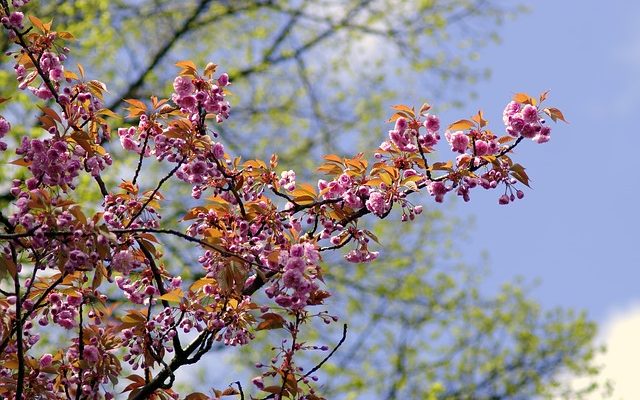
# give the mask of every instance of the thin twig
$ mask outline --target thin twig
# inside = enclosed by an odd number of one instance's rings
[[[305,378],[309,376],[320,369],[334,354],[341,346],[345,342],[348,328],[346,322],[343,326],[343,331],[342,336],[340,340],[332,351],[318,364],[313,368],[307,372],[304,376],[297,380],[300,381]]]
[[[137,242],[146,259],[148,260],[153,276],[159,291],[161,295],[165,295],[167,292],[164,286],[162,279],[161,273],[158,267],[155,262],[154,258],[150,251],[145,247],[141,239],[137,239]],[[178,333],[176,329],[176,335],[173,336],[173,341],[174,351],[178,354],[183,351],[179,338]],[[170,308],[170,305],[167,300],[162,299],[161,301],[165,309]]]
[[[147,132],[139,157],[137,166],[132,180],[132,184],[136,186],[137,179],[141,170],[145,153],[147,148],[150,135],[149,132]]]
[[[232,385],[235,384],[238,386],[240,396],[240,400],[244,400],[245,398],[243,391],[242,385],[241,385],[240,381],[236,381],[232,383]]]
[[[134,221],[143,213],[145,209],[151,201],[153,201],[156,195],[159,191],[162,185],[169,179],[173,176],[182,165],[186,159],[182,158],[177,164],[169,173],[169,174],[162,178],[158,183],[156,187],[153,191],[148,197],[147,201],[143,204],[136,214],[130,219],[125,228],[129,228]]]
[[[22,329],[23,325],[21,316],[22,310],[22,303],[20,293],[20,281],[19,272],[16,270],[14,277],[14,288],[16,300],[15,307],[16,312],[15,317],[15,330],[17,335],[16,339],[18,371],[15,396],[16,394],[16,399],[22,399],[24,387],[25,366]],[[14,244],[12,242],[10,245],[12,260],[17,269],[17,257]]]

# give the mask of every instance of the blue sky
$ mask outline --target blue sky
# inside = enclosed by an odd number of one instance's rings
[[[497,127],[500,123],[501,110],[510,95],[521,90],[534,95],[551,88],[550,104],[560,108],[571,124],[556,124],[550,143],[539,145],[528,143],[517,151],[517,159],[524,165],[533,181],[533,190],[527,190],[525,199],[506,207],[499,206],[493,193],[477,193],[470,204],[456,206],[456,210],[476,217],[475,229],[471,232],[472,246],[465,251],[470,260],[482,250],[487,250],[492,273],[488,281],[489,287],[517,276],[542,279],[533,295],[546,306],[568,306],[587,310],[590,316],[601,324],[601,340],[608,343],[612,353],[607,363],[637,363],[628,367],[637,374],[640,330],[640,254],[637,249],[640,226],[638,162],[634,120],[640,107],[640,2],[614,2],[541,0],[528,4],[532,11],[500,29],[502,44],[482,49],[480,63],[492,69],[492,78],[477,85],[479,95],[476,104],[484,108],[486,115]],[[640,398],[640,387],[622,375],[630,369],[608,367],[627,398]]]
[[[551,88],[550,104],[562,109],[570,124],[555,124],[551,142],[541,145],[527,143],[518,150],[516,158],[526,166],[533,183],[524,200],[506,207],[495,207],[496,199],[487,193],[477,193],[473,202],[464,208],[477,218],[474,245],[489,252],[495,279],[517,275],[542,278],[543,282],[536,294],[547,305],[560,304],[588,309],[596,319],[605,318],[612,309],[640,300],[640,254],[636,250],[640,217],[638,209],[638,161],[634,155],[634,118],[640,103],[640,2],[579,2],[562,2],[548,0],[531,3],[532,12],[505,26],[501,33],[504,43],[482,50],[482,61],[493,70],[493,77],[477,86],[479,97],[477,102],[496,126],[500,124],[501,109],[510,95],[520,90],[534,95]]]

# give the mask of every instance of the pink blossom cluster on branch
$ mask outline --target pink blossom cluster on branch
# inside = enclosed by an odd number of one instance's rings
[[[227,153],[214,128],[231,115],[226,95],[230,84],[228,74],[216,74],[217,66],[209,63],[201,73],[190,60],[177,63],[181,70],[173,83],[174,92],[167,99],[127,100],[130,125],[116,130],[123,151],[132,152],[138,160],[131,179],[109,189],[101,176],[118,161],[101,146],[112,138],[110,122],[119,116],[104,107],[105,83],[89,79],[80,65],[77,74],[64,66],[71,33],[54,31],[52,25],[30,15],[28,27],[20,9],[27,1],[1,1],[3,26],[18,47],[13,53],[18,86],[51,103],[41,105],[40,123],[45,132],[41,138],[24,137],[11,149],[17,154],[13,164],[25,169],[26,178],[12,182],[13,206],[8,214],[0,214],[0,279],[0,396],[5,398],[110,399],[123,390],[130,400],[180,398],[172,388],[178,369],[197,362],[217,342],[230,346],[249,344],[259,330],[282,329],[289,337],[278,345],[266,364],[257,363],[262,372],[250,385],[259,398],[322,399],[314,384],[317,371],[343,340],[317,366],[304,368],[294,358],[299,351],[328,351],[328,346],[299,343],[298,333],[314,317],[330,324],[338,319],[325,311],[313,311],[331,294],[322,281],[321,253],[351,246],[345,257],[350,262],[369,262],[379,255],[369,247],[377,237],[358,222],[369,213],[384,219],[399,205],[403,221],[413,220],[423,209],[409,200],[423,190],[440,202],[452,191],[469,201],[471,188],[505,189],[498,202],[504,205],[524,195],[515,185],[529,183],[524,168],[508,156],[525,137],[539,143],[548,142],[550,131],[542,116],[564,119],[557,108],[541,108],[546,92],[537,99],[518,93],[504,111],[505,136],[498,136],[488,129],[482,113],[453,123],[442,133],[457,157],[447,162],[430,161],[442,131],[440,120],[425,103],[418,111],[403,105],[394,106],[394,127],[369,162],[362,152],[351,159],[328,154],[318,170],[327,176],[313,184],[298,182],[294,170],[278,170],[278,158],[244,161]],[[199,251],[198,266],[186,265],[204,276],[189,283],[169,271],[159,248],[162,238],[173,236]],[[173,178],[189,183],[197,205],[185,211],[183,229],[166,228],[162,223],[161,204]],[[74,194],[80,174],[90,174],[103,198],[91,215]],[[156,182],[139,183],[141,170],[151,162],[167,164],[166,174]],[[40,343],[43,329],[58,329],[71,339],[45,351]],[[245,395],[240,381],[236,387],[188,395],[189,400]],[[0,116],[0,139],[6,139],[12,124]],[[9,142],[1,141],[0,151],[10,150]]]

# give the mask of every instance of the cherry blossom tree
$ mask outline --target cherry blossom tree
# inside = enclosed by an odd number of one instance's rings
[[[178,369],[198,362],[217,343],[226,346],[250,346],[258,330],[279,330],[288,336],[255,363],[262,373],[249,382],[236,381],[232,387],[186,395],[187,400],[225,397],[320,399],[322,395],[314,384],[324,363],[338,351],[348,332],[346,323],[337,343],[310,343],[300,340],[301,332],[315,320],[334,325],[339,318],[323,306],[332,289],[323,283],[322,254],[347,248],[346,261],[365,264],[378,258],[377,237],[358,223],[365,218],[386,219],[396,207],[402,221],[413,221],[424,209],[410,200],[423,193],[438,202],[453,194],[469,202],[474,191],[498,191],[497,203],[505,205],[522,198],[529,179],[522,165],[511,160],[512,151],[523,142],[546,143],[551,137],[547,120],[565,120],[559,109],[544,106],[546,92],[535,98],[519,92],[506,107],[503,115],[504,135],[490,129],[482,112],[444,127],[427,102],[417,109],[404,105],[395,105],[388,137],[368,158],[363,152],[347,158],[329,154],[317,170],[326,176],[313,184],[299,182],[295,171],[279,166],[278,157],[244,160],[230,153],[219,140],[220,125],[231,116],[230,77],[211,62],[201,69],[192,61],[180,61],[169,98],[128,99],[127,126],[116,130],[122,150],[136,155],[136,166],[121,166],[104,147],[114,137],[110,124],[120,116],[103,105],[107,85],[89,77],[82,66],[65,66],[73,35],[22,11],[25,0],[2,1],[2,23],[13,45],[8,54],[14,58],[18,88],[31,93],[40,108],[40,133],[23,136],[19,142],[0,141],[0,150],[15,153],[14,164],[25,176],[12,182],[13,207],[0,217],[4,230],[0,235],[0,273],[10,284],[0,290],[0,395],[10,398],[108,399],[123,391],[130,399],[179,398],[173,387]],[[177,238],[197,252],[202,278],[188,280],[166,262],[160,243],[166,238]],[[185,200],[181,227],[162,225],[162,205],[177,180],[191,185],[191,198]],[[89,176],[103,197],[99,204],[79,204],[76,194],[81,177]],[[58,329],[63,339],[55,351],[42,350],[41,332]],[[143,171],[155,162],[167,166],[167,173],[155,182],[144,182]],[[117,187],[109,187],[102,178],[104,171],[119,167],[125,174]],[[433,159],[435,147],[444,141],[456,157],[445,162]],[[296,355],[306,352],[326,353],[316,365],[299,365]],[[0,140],[13,128],[9,117],[0,117]],[[127,301],[110,301],[111,292]]]

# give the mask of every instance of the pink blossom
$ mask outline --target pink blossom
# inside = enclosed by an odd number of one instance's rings
[[[436,134],[432,133],[428,133],[419,138],[421,146],[424,147],[431,147],[435,146],[438,142],[440,138],[440,136]]]
[[[224,158],[224,151],[225,151],[224,147],[222,143],[217,142],[217,143],[214,144],[212,148],[213,154],[215,158],[220,159]]]
[[[392,142],[402,151],[413,152],[417,151],[417,147],[412,143],[413,140],[412,135],[415,131],[406,129],[404,130],[393,130],[389,131],[389,137]]]
[[[51,365],[53,360],[53,356],[51,354],[47,353],[40,358],[40,366],[41,368],[45,368]]]
[[[5,118],[1,117],[0,118],[0,138],[4,137],[9,131],[11,129],[11,125],[10,124]]]
[[[15,11],[17,12],[12,12],[9,17],[9,25],[17,29],[23,29],[23,24],[24,14],[21,12]]]
[[[521,132],[521,135],[526,138],[533,138],[541,129],[542,128],[540,124],[536,123],[527,123],[523,128]]]
[[[217,81],[219,86],[222,87],[229,85],[229,77],[227,73],[224,73],[219,76]]]
[[[381,143],[379,147],[381,151],[389,151],[392,147],[391,142],[387,141],[385,141]]]
[[[286,269],[289,270],[294,270],[302,272],[304,270],[305,266],[305,262],[302,258],[294,257],[290,257],[286,264]]]
[[[508,118],[507,128],[506,130],[508,134],[514,137],[520,136],[521,132],[525,125],[525,122],[521,114],[516,114]]]
[[[125,150],[132,151],[138,153],[140,152],[140,144],[136,141],[131,138],[131,136],[125,135],[121,135],[120,137],[120,141],[122,146]],[[120,129],[118,133],[120,134]],[[119,128],[122,129],[124,128]]]
[[[98,349],[95,346],[91,345],[85,345],[83,351],[83,359],[89,363],[90,364],[94,364],[98,362],[100,358],[100,354]]]
[[[112,257],[111,266],[114,271],[120,272],[124,275],[128,275],[132,269],[134,269],[137,265],[134,258],[133,254],[128,250],[121,250]]]
[[[67,298],[67,303],[71,306],[76,307],[82,304],[83,299],[82,295],[68,295]]]
[[[350,262],[355,263],[371,262],[377,258],[380,252],[373,252],[366,250],[359,249],[355,249],[345,254],[345,259]]]
[[[477,140],[476,142],[475,140],[475,146],[476,154],[477,156],[481,156],[489,154],[489,144],[485,141],[481,140]]]
[[[381,192],[377,191],[370,192],[369,198],[365,204],[368,210],[381,218],[388,210],[389,206],[385,200],[384,196]]]
[[[43,84],[42,84],[37,88],[31,86],[28,88],[34,95],[40,99],[44,100],[48,100],[54,97],[53,96],[53,95],[47,86]]]
[[[189,95],[193,93],[195,89],[195,87],[190,78],[183,76],[179,76],[174,79],[173,86],[175,93],[182,97]]]
[[[537,123],[539,119],[538,112],[537,108],[536,107],[529,104],[528,104],[522,109],[521,113],[526,123]]]
[[[401,117],[396,120],[394,130],[399,131],[397,132],[402,132],[408,127],[407,120],[404,118]]]
[[[64,70],[61,66],[60,68],[51,69],[49,72],[49,78],[53,81],[57,82],[61,80],[64,76]]]
[[[289,269],[283,274],[282,279],[283,284],[287,287],[292,288],[297,288],[301,285],[304,280],[304,276],[299,270],[295,269]]]
[[[185,96],[179,97],[173,100],[181,107],[188,110],[189,109],[193,109],[197,104],[196,98],[194,96],[189,95]]]
[[[440,202],[439,203],[443,202],[444,195],[448,192],[448,188],[446,187],[444,183],[437,181],[439,182],[431,182],[428,186],[428,191],[431,195],[435,197],[436,202]]]
[[[532,139],[535,142],[541,144],[549,141],[550,139],[550,134],[551,130],[552,129],[547,126],[543,126],[539,132],[539,133],[535,135]]]
[[[428,133],[432,134],[436,132],[440,129],[440,122],[439,118],[435,115],[427,114],[426,119],[424,123],[424,127],[425,127]]]
[[[521,110],[521,104],[514,101],[510,101],[512,102],[508,103],[503,112],[503,121],[506,126],[507,124],[508,126],[510,117],[511,117],[517,113]]]
[[[287,171],[283,171],[281,174],[281,180],[280,178],[279,183],[286,191],[291,191],[295,190],[296,184],[296,175],[294,171],[293,170],[289,170]]]
[[[446,137],[451,146],[451,150],[461,153],[465,152],[469,143],[469,137],[461,131],[457,131],[453,133],[447,131],[445,134]]]
[[[264,386],[263,378],[260,376],[256,377],[255,377],[251,380],[254,385],[259,389],[261,390],[262,389],[266,386]]]
[[[291,248],[289,253],[291,257],[295,257],[300,258],[304,256],[305,247],[301,244],[296,244],[291,247]]]

